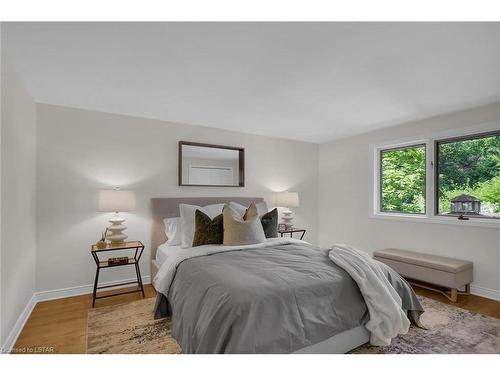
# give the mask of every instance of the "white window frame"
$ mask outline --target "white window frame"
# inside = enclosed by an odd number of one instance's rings
[[[369,217],[375,219],[384,219],[428,223],[435,223],[453,225],[472,226],[476,226],[492,228],[500,228],[500,219],[469,218],[469,220],[459,220],[455,217],[440,215],[435,215],[435,197],[434,190],[435,186],[434,173],[434,150],[435,141],[443,140],[456,137],[468,136],[500,130],[500,121],[459,129],[457,129],[431,134],[426,137],[416,137],[401,139],[383,143],[372,145],[370,147],[371,158],[370,163],[370,178],[371,184],[369,202],[370,202],[369,213]],[[426,151],[426,205],[425,214],[399,213],[385,212],[381,211],[380,190],[381,185],[380,176],[380,161],[381,151],[396,148],[415,146],[425,144]]]

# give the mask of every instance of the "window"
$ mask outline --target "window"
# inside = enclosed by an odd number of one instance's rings
[[[480,125],[473,128],[444,133],[424,139],[407,139],[397,142],[373,146],[373,181],[370,199],[372,210],[370,215],[374,217],[416,221],[427,221],[450,224],[473,225],[500,228],[500,211],[500,122]]]
[[[458,216],[462,215],[471,218],[500,218],[500,132],[496,132],[473,136],[442,140],[437,141],[435,145],[436,171],[436,214],[441,215]]]
[[[383,150],[380,151],[380,194],[380,212],[390,212],[416,214],[425,214],[426,210],[425,194],[426,188],[426,173],[425,169],[426,161],[426,144]]]

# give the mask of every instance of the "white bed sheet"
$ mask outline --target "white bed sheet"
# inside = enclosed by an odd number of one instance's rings
[[[200,251],[200,249],[209,248],[221,248],[231,250],[238,248],[249,248],[262,247],[266,243],[275,243],[278,239],[278,243],[280,239],[278,236],[278,238],[269,238],[261,244],[234,246],[214,245],[205,245],[194,247],[186,248],[182,248],[181,245],[168,245],[165,243],[159,246],[158,246],[155,260],[158,267],[162,265],[168,257],[173,255],[177,256],[180,252],[197,250],[194,252]],[[296,241],[302,242],[300,239]],[[290,236],[285,238],[290,239]],[[284,241],[285,243],[288,241]]]
[[[166,243],[164,243],[157,248],[156,257],[156,262],[159,268],[163,264],[168,257],[169,252],[170,253],[179,251],[181,249],[181,245],[173,245],[175,246],[170,245],[166,245]]]

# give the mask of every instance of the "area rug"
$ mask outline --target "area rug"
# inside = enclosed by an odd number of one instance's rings
[[[500,320],[475,313],[427,298],[418,296],[425,310],[421,318],[421,323],[427,328],[426,330],[413,326],[409,330],[408,334],[399,336],[393,340],[390,346],[382,347],[376,347],[366,344],[350,352],[357,354],[481,354],[500,353]]]
[[[474,353],[500,353],[500,320],[465,310],[423,297],[418,296],[426,311],[422,316],[422,322],[428,329],[411,327],[409,333],[394,339],[391,345],[386,347],[374,347],[367,344],[355,349],[350,353],[359,354],[419,354]],[[89,310],[87,333],[87,353],[163,353],[176,354],[181,352],[181,348],[171,336],[170,321],[165,319],[155,321],[152,314],[155,298],[150,298],[129,303]]]
[[[153,320],[153,312],[155,298],[149,298],[128,303],[89,310],[87,324],[87,354],[132,354],[155,353],[177,354],[182,352],[175,339],[171,337],[170,321],[167,319]]]

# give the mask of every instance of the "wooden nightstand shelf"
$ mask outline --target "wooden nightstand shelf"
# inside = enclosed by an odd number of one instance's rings
[[[280,230],[278,232],[282,238],[286,234],[290,234],[290,237],[293,237],[293,234],[296,233],[301,233],[300,240],[302,240],[306,232],[306,230],[305,229],[293,228],[294,229]]]
[[[145,295],[139,266],[139,262],[143,252],[144,246],[141,241],[131,241],[120,244],[107,244],[105,248],[100,248],[93,244],[90,250],[97,267],[96,272],[93,291],[93,298],[92,307],[95,307],[95,303],[96,299],[105,298],[123,294],[142,292],[143,298]],[[98,287],[98,282],[100,271],[101,269],[122,266],[127,266],[129,265],[133,265],[135,266],[137,281],[122,283]],[[99,259],[99,253],[111,251],[117,251],[119,250],[124,250],[135,251],[134,256],[128,258],[128,263],[113,264],[109,264],[108,260],[103,260]],[[111,294],[101,296],[97,296],[97,290],[111,288],[119,286],[131,285],[132,284],[137,284],[137,289],[135,290]]]

